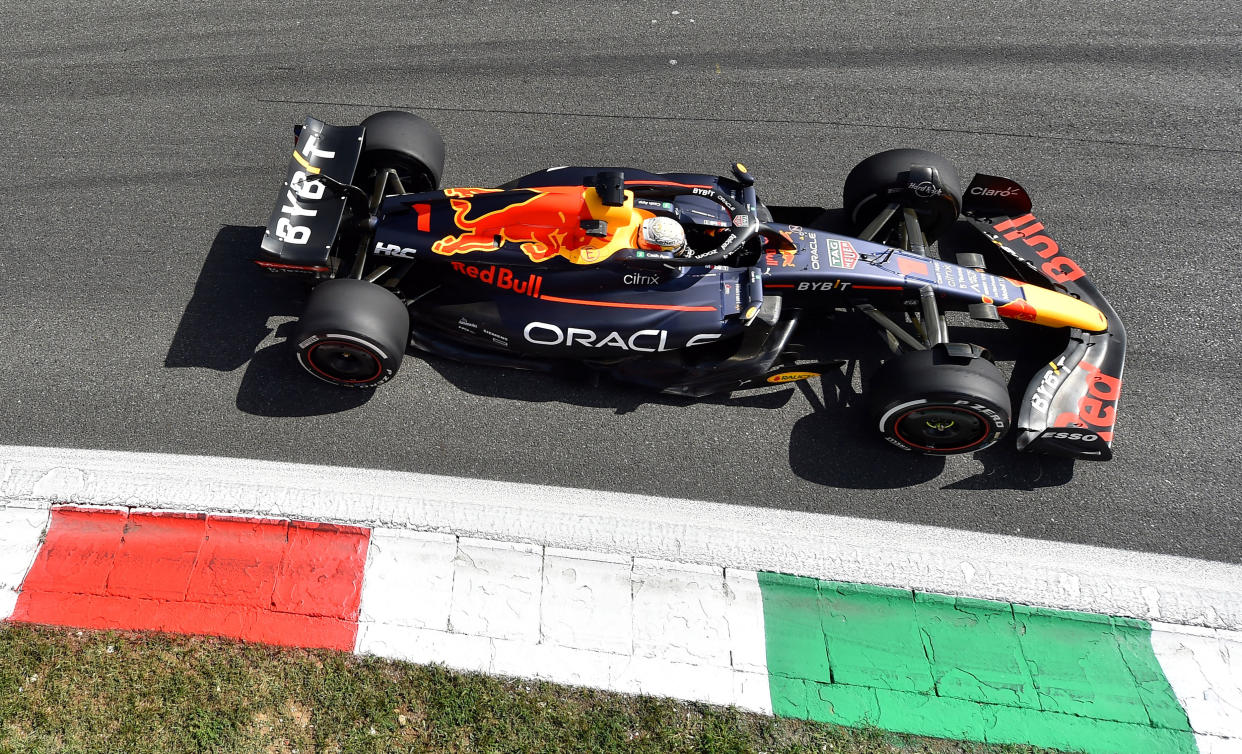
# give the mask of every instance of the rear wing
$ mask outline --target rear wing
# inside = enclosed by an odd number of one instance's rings
[[[998,248],[1011,264],[1015,277],[1073,296],[1098,308],[1107,318],[1107,329],[1094,333],[1070,327],[1068,346],[1035,374],[1026,390],[1017,423],[1017,449],[1095,460],[1110,460],[1125,353],[1126,331],[1118,315],[1076,262],[1062,253],[1057,243],[1043,233],[1044,225],[1030,212],[1031,202],[1025,191],[1015,182],[994,176],[976,175],[966,192],[962,211],[969,223]]]
[[[278,199],[268,222],[261,244],[265,257],[258,263],[276,269],[290,269],[302,271],[327,271],[327,264],[345,209],[346,197],[327,191],[324,183],[313,180],[321,174],[345,184],[352,182],[361,151],[364,130],[362,126],[339,127],[330,125],[309,116],[298,131],[298,137]]]

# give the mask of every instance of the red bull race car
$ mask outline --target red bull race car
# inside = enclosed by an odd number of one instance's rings
[[[844,363],[830,354],[807,354],[803,344],[835,316],[849,314],[873,325],[887,346],[883,362],[863,383],[875,428],[890,444],[905,450],[940,455],[978,451],[1013,432],[1018,449],[1099,460],[1110,459],[1124,357],[1125,333],[1120,319],[1073,259],[1046,233],[1022,187],[1007,178],[978,174],[963,191],[953,166],[934,153],[910,149],[883,151],[856,165],[844,184],[844,233],[817,221],[823,211],[764,204],[746,167],[736,163],[728,176],[608,167],[564,167],[541,170],[496,187],[440,188],[446,146],[431,123],[409,113],[387,110],[352,126],[332,126],[310,117],[298,128],[286,179],[266,228],[257,264],[273,272],[304,275],[314,286],[292,342],[298,362],[314,377],[346,388],[373,388],[394,377],[408,349],[475,364],[553,371],[571,365],[669,393],[695,397],[788,383],[824,374]],[[1016,322],[1013,338],[1035,330],[1055,331],[1062,338],[1024,388],[1013,391],[987,348],[953,339],[946,314],[985,323]],[[979,251],[958,252],[951,263],[928,251],[960,219],[977,233]]]

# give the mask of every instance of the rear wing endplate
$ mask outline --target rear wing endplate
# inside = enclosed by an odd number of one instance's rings
[[[317,176],[325,175],[342,183],[351,183],[359,160],[364,132],[363,126],[337,127],[308,116],[300,131],[278,199],[266,227],[261,245],[262,250],[285,264],[298,265],[322,264],[327,261],[344,213],[346,198],[327,191],[324,184],[314,180]]]

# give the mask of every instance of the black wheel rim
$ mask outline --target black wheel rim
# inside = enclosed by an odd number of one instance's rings
[[[407,192],[417,192],[423,190],[427,181],[422,170],[414,164],[408,161],[404,160],[392,163],[392,168],[394,169],[401,181],[403,189]]]
[[[332,381],[347,383],[366,383],[376,380],[382,373],[382,365],[378,357],[368,349],[359,344],[330,340],[317,343],[307,352],[307,361],[314,371]]]
[[[435,179],[418,163],[387,152],[383,157],[377,158],[365,172],[369,173],[373,178],[366,188],[369,193],[374,185],[374,176],[390,168],[395,171],[406,193],[417,193],[434,189]],[[396,193],[394,187],[390,186],[390,193]]]
[[[900,415],[894,425],[894,433],[899,440],[916,449],[939,452],[954,452],[967,450],[984,442],[990,434],[990,425],[987,418],[974,410],[961,406],[928,404],[913,408]]]

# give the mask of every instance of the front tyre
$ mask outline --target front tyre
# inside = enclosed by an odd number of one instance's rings
[[[1012,423],[1010,401],[1004,378],[996,366],[981,355],[955,357],[944,344],[929,349],[905,353],[885,363],[873,379],[870,402],[872,420],[887,441],[901,449],[932,455],[950,455],[977,451],[992,445],[1006,434]]]
[[[404,354],[409,328],[408,310],[398,297],[388,290],[372,283],[354,279],[334,279],[322,283],[311,292],[307,307],[297,327],[294,342],[297,359],[304,369],[317,378],[342,387],[373,388],[391,379],[398,370]]]
[[[957,219],[962,203],[962,192],[955,168],[946,158],[931,152],[915,149],[893,149],[873,155],[856,165],[847,176],[843,191],[843,206],[856,232],[860,232],[891,201],[916,211],[923,232],[930,243],[947,230]]]

